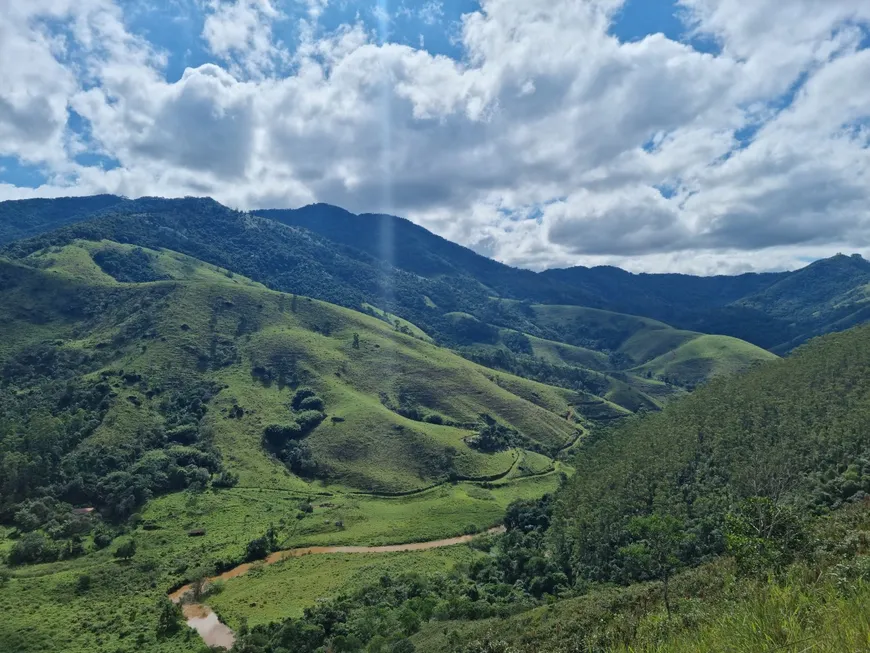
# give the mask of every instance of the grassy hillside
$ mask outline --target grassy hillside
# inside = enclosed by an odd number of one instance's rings
[[[743,371],[756,364],[775,359],[775,355],[743,341],[725,336],[703,335],[682,344],[675,349],[659,356],[631,371],[637,374],[667,381],[673,384],[685,387],[693,387],[715,377],[734,374]]]
[[[198,651],[198,642],[183,630],[162,636],[156,626],[162,594],[199,572],[242,561],[252,540],[273,532],[275,547],[315,544],[385,544],[450,537],[498,524],[510,502],[551,493],[571,469],[550,458],[576,441],[585,404],[581,395],[482,367],[432,343],[414,328],[304,297],[278,293],[235,273],[174,252],[103,241],[77,241],[33,252],[19,261],[0,260],[0,521],[0,554],[11,566],[0,566],[0,605],[25,606],[0,626],[0,641],[13,642],[15,651]],[[328,593],[405,565],[449,569],[462,552],[343,564],[327,561],[290,572],[310,589],[292,593],[298,609]],[[244,584],[225,595],[228,613],[257,620],[268,614],[249,604]],[[248,579],[273,588],[282,582],[287,566]],[[133,563],[114,554],[134,540]],[[472,442],[484,431],[497,441],[485,448]],[[97,512],[78,514],[72,508],[87,506]]]
[[[491,317],[487,299],[493,297],[528,303],[592,307],[618,313],[647,316],[685,330],[736,337],[782,354],[812,337],[864,323],[870,316],[865,300],[869,265],[859,257],[835,256],[792,272],[703,277],[674,274],[633,274],[614,267],[574,268],[533,273],[492,261],[396,216],[354,215],[337,207],[320,204],[293,210],[263,210],[251,214],[232,211],[207,198],[129,200],[112,196],[95,197],[0,202],[0,245],[23,238],[38,237],[35,243],[9,245],[7,251],[15,257],[48,244],[67,244],[73,238],[105,239],[176,250],[246,275],[274,289],[298,293],[357,309],[364,301],[419,326],[431,336],[453,343],[450,323],[443,320],[444,313],[467,312],[487,323],[559,341],[559,337],[536,332],[521,315],[509,316],[508,323]]]
[[[472,563],[445,589],[436,577],[403,577],[342,596],[301,617],[258,628],[243,641],[254,653],[279,651],[280,645],[304,652],[352,640],[351,650],[365,650],[373,617],[390,645],[425,651],[453,650],[468,653],[555,651],[779,651],[797,647],[828,652],[866,649],[870,620],[856,606],[868,596],[868,533],[870,529],[870,442],[867,437],[870,415],[870,326],[815,340],[787,359],[770,361],[742,375],[719,379],[651,415],[631,418],[580,442],[574,462],[577,471],[550,500],[512,505],[506,517],[507,533],[488,546],[489,558]],[[367,599],[378,596],[385,611],[377,617],[366,614]],[[313,634],[311,645],[299,638],[304,631]],[[413,613],[418,619],[398,620]]]
[[[7,314],[21,311],[21,295],[31,295],[30,313],[41,312],[40,318],[22,316],[3,325],[6,344],[32,337],[32,322],[53,336],[76,336],[60,347],[84,352],[99,351],[107,361],[102,370],[120,369],[142,378],[128,391],[142,403],[137,408],[148,412],[154,401],[140,398],[175,375],[205,378],[223,388],[213,397],[214,429],[215,442],[243,481],[271,468],[270,456],[258,445],[267,426],[292,418],[288,408],[295,386],[309,386],[323,400],[327,417],[305,437],[323,481],[344,483],[367,490],[408,491],[442,480],[450,473],[469,478],[493,477],[508,472],[513,460],[509,452],[482,455],[464,443],[483,412],[553,452],[571,439],[576,427],[566,418],[572,411],[572,393],[500,374],[502,378],[418,337],[405,335],[378,319],[305,298],[268,291],[257,284],[169,252],[146,252],[156,282],[123,285],[104,272],[92,257],[109,251],[129,256],[136,249],[118,244],[77,242],[69,246],[32,255],[25,261],[40,270],[5,264],[5,268],[21,278],[4,286]],[[108,324],[91,331],[87,323],[67,323],[52,301],[40,302],[31,292],[34,286],[65,288],[59,292],[112,294],[119,291],[136,298],[160,294],[160,307],[148,315],[149,325],[127,335],[122,345],[107,345],[107,340],[120,338]],[[226,419],[236,406],[244,412],[238,419]],[[126,318],[130,323],[144,317],[135,313]]]

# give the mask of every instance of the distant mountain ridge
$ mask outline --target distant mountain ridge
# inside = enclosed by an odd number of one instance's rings
[[[175,249],[219,265],[231,264],[208,235],[203,219],[214,220],[215,234],[229,236],[228,245],[246,248],[261,246],[241,224],[261,219],[260,230],[276,230],[275,222],[290,228],[278,240],[287,250],[258,252],[245,256],[264,259],[256,264],[246,259],[238,271],[263,281],[263,269],[283,284],[282,288],[356,308],[365,301],[383,304],[383,308],[436,331],[450,329],[426,309],[431,302],[443,309],[475,314],[493,297],[540,304],[581,306],[653,318],[681,329],[736,337],[781,354],[816,335],[841,330],[870,319],[866,288],[870,283],[870,263],[856,255],[831,257],[792,272],[703,277],[680,274],[637,274],[613,267],[553,269],[538,273],[505,265],[436,235],[403,218],[378,214],[357,215],[329,204],[314,204],[297,209],[267,209],[239,214],[210,199],[123,198],[107,195],[91,197],[0,202],[0,244],[14,252],[21,239],[37,237],[38,242],[100,235],[156,247]],[[111,234],[97,233],[112,224]],[[500,323],[495,326],[513,328],[513,324]],[[97,220],[101,226],[85,227]]]

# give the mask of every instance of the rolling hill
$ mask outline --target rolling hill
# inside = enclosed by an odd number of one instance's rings
[[[865,326],[813,340],[787,359],[774,359],[745,374],[721,378],[655,413],[625,421],[584,441],[577,449],[577,472],[549,499],[512,505],[506,517],[507,534],[478,547],[488,553],[445,582],[443,575],[402,574],[341,593],[300,616],[256,627],[241,641],[254,653],[274,653],[290,646],[304,653],[350,641],[359,649],[385,640],[404,650],[474,653],[554,651],[774,651],[807,646],[825,653],[864,649],[870,628],[861,606],[867,598],[867,539],[870,532],[870,442],[866,436],[870,414],[870,327]],[[371,628],[371,604],[379,604],[378,629]]]
[[[707,277],[673,274],[635,274],[611,267],[580,267],[536,273],[506,266],[439,237],[402,218],[384,215],[355,215],[332,205],[317,204],[293,210],[262,210],[240,215],[208,199],[163,200],[159,198],[128,199],[111,196],[0,202],[0,245],[25,237],[42,236],[37,248],[79,237],[93,240],[102,238],[176,250],[234,270],[276,289],[304,294],[357,309],[365,301],[420,326],[431,335],[451,340],[450,324],[441,319],[446,312],[467,312],[488,323],[499,324],[479,312],[490,296],[545,305],[574,305],[651,318],[685,330],[736,337],[781,354],[816,335],[847,328],[867,320],[863,289],[867,284],[867,264],[855,257],[837,256],[792,272]],[[17,257],[22,245],[9,245],[6,252]],[[528,333],[520,322],[506,326]],[[270,245],[278,249],[267,254],[259,250]],[[207,235],[203,223],[214,223]]]
[[[292,423],[300,412],[289,407],[296,387],[309,387],[322,400],[324,413],[304,435],[316,478],[369,491],[402,492],[421,488],[448,478],[488,478],[507,474],[515,459],[510,452],[482,454],[465,444],[484,414],[523,435],[530,445],[554,452],[572,440],[579,425],[567,418],[574,413],[578,394],[487,370],[413,335],[406,335],[385,321],[310,299],[271,291],[247,279],[172,252],[145,250],[111,242],[79,242],[34,253],[18,263],[3,262],[2,327],[5,360],[25,360],[36,346],[47,350],[39,355],[90,362],[65,371],[71,382],[85,384],[91,379],[107,378],[111,390],[107,418],[114,420],[110,436],[121,446],[132,445],[140,424],[159,421],[165,387],[209,385],[216,389],[209,402],[208,425],[229,469],[246,481],[281,467],[260,444],[269,426]],[[107,272],[111,261],[135,258],[142,262],[141,274],[152,282],[119,282]],[[100,428],[66,454],[72,455],[102,435]],[[19,380],[9,379],[19,393],[28,387]],[[118,304],[115,312],[103,313],[105,305]]]
[[[589,360],[594,369],[607,372],[628,370],[674,348],[695,334],[679,332],[658,321],[575,306],[534,305],[528,302],[493,298],[493,287],[518,274],[527,293],[537,275],[503,266],[434,236],[407,221],[390,220],[390,226],[408,235],[408,245],[395,249],[418,254],[389,263],[373,257],[377,231],[368,227],[369,239],[358,232],[368,218],[341,214],[339,225],[330,235],[345,234],[338,243],[299,226],[290,226],[274,220],[230,210],[208,199],[167,200],[148,198],[109,206],[90,220],[71,224],[41,236],[7,245],[5,253],[17,260],[49,247],[64,246],[78,240],[105,240],[176,251],[253,279],[274,290],[305,295],[384,317],[384,312],[405,322],[405,329],[455,348],[480,345],[501,346],[499,329],[505,329],[598,352]],[[655,407],[658,400],[633,396],[604,390],[596,393],[603,400],[617,399],[624,408]],[[426,263],[421,251],[434,242],[438,261]],[[317,219],[335,215],[334,207],[313,207]],[[497,369],[525,375],[525,366],[496,365]],[[585,373],[574,358],[566,372],[575,376]],[[476,355],[473,360],[489,366],[491,357]],[[619,414],[598,403],[608,418]],[[566,388],[585,391],[589,389],[571,382]],[[731,357],[736,359],[751,350],[743,347]],[[363,249],[353,248],[344,241],[358,243]],[[538,374],[529,378],[552,382]],[[305,225],[321,224],[312,217]],[[481,270],[482,280],[472,276]],[[409,265],[410,271],[394,265]],[[680,384],[682,376],[672,376]]]

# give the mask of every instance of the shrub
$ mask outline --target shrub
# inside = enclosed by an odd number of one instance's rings
[[[10,565],[30,564],[56,561],[60,556],[60,547],[40,532],[32,532],[26,534],[14,544],[8,555],[8,561]]]
[[[296,419],[303,434],[306,434],[320,424],[325,419],[325,415],[321,412],[310,410],[297,414]]]
[[[324,407],[324,402],[319,396],[308,396],[300,402],[298,407],[300,410],[311,411],[323,411]]]
[[[310,397],[315,397],[316,393],[312,389],[308,388],[300,388],[295,392],[291,401],[291,405],[294,410],[299,410],[302,402],[306,399]]]
[[[303,431],[297,421],[283,424],[274,424],[267,426],[264,432],[264,438],[271,447],[275,448],[279,448],[287,442],[287,441],[302,437]]]
[[[126,561],[130,560],[135,555],[137,546],[135,540],[131,539],[122,544],[115,550],[113,554],[115,558]]]

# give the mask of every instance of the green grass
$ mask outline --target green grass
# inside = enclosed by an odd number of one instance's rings
[[[267,290],[237,275],[230,278],[212,267],[170,252],[151,252],[157,267],[171,277],[185,275],[190,280],[121,285],[102,273],[89,257],[94,250],[128,247],[105,242],[75,244],[31,257],[31,261],[51,271],[30,271],[32,285],[50,277],[58,285],[84,289],[96,285],[134,294],[152,289],[167,293],[156,314],[152,337],[127,339],[111,367],[134,371],[155,384],[183,377],[212,379],[224,386],[207,417],[230,469],[240,474],[242,482],[299,490],[305,483],[289,475],[261,449],[260,440],[264,427],[290,418],[287,407],[292,388],[265,387],[253,379],[251,369],[278,359],[292,359],[300,383],[312,386],[325,401],[328,418],[307,439],[329,482],[369,491],[402,492],[423,488],[444,480],[450,467],[464,478],[491,478],[506,473],[514,462],[509,452],[486,456],[471,449],[463,442],[471,433],[466,429],[409,420],[385,407],[382,397],[410,402],[423,414],[436,414],[454,423],[474,425],[484,412],[547,446],[557,448],[572,438],[570,393],[506,374],[497,375],[427,341],[399,333],[378,318],[300,297],[294,314],[289,296]],[[134,438],[136,423],[155,419],[148,400],[138,412],[120,398],[109,438]],[[88,349],[101,346],[136,316],[83,331],[66,346]],[[54,320],[39,319],[41,335],[64,335],[71,327],[47,305],[38,308]],[[33,321],[26,314],[3,329],[15,335],[32,332]],[[225,419],[233,404],[245,408],[244,419]],[[359,334],[360,348],[352,347],[353,334]],[[20,306],[23,297],[14,291],[13,300]]]
[[[367,309],[373,312],[377,315],[386,318],[392,324],[398,324],[400,328],[404,326],[413,336],[429,342],[433,342],[432,338],[416,325],[384,310],[367,303],[363,303],[362,308]]]
[[[528,336],[532,346],[534,356],[540,358],[557,365],[569,365],[599,371],[606,371],[610,368],[607,355],[601,352],[556,341],[543,339],[533,336]]]
[[[208,605],[219,614],[222,620],[233,628],[237,628],[243,616],[251,626],[291,617],[300,617],[304,610],[320,600],[334,597],[339,594],[352,592],[357,588],[375,583],[385,574],[396,576],[409,571],[425,574],[450,572],[457,564],[466,564],[483,555],[465,544],[426,551],[375,554],[341,554],[311,555],[286,559],[274,565],[259,567],[242,576],[223,582],[221,592],[207,598]]]
[[[649,374],[658,379],[664,379],[680,385],[694,386],[716,376],[728,375],[743,371],[757,363],[777,359],[775,355],[744,341],[726,336],[704,335],[693,339],[671,351],[652,360],[647,363],[631,371],[638,375],[645,375]]]
[[[115,395],[103,423],[79,447],[134,444],[142,425],[162,426],[157,397],[148,398],[147,389],[212,380],[221,388],[209,405],[203,425],[211,429],[226,468],[239,474],[239,486],[228,490],[176,493],[153,498],[141,509],[139,525],[121,537],[134,537],[139,548],[130,566],[112,560],[112,547],[71,560],[19,568],[0,590],[0,602],[9,615],[0,628],[0,642],[14,642],[15,651],[199,651],[197,637],[155,638],[156,600],[198,568],[240,559],[248,542],[275,525],[283,547],[337,544],[378,545],[442,539],[499,523],[509,502],[554,491],[565,468],[535,454],[511,451],[488,455],[470,449],[464,442],[483,412],[545,445],[558,448],[575,437],[571,393],[478,366],[423,339],[399,333],[380,319],[303,297],[293,298],[171,251],[149,251],[153,268],[169,280],[138,284],[120,283],[102,272],[90,257],[96,251],[129,246],[106,242],[79,242],[33,255],[27,261],[33,268],[0,260],[0,307],[0,357],[42,341],[62,341],[62,346],[100,354],[103,367],[83,375],[94,379],[108,369],[141,375],[142,383],[126,383],[119,375],[107,378]],[[291,361],[298,383],[313,387],[325,403],[326,420],[306,438],[326,473],[315,482],[296,477],[261,447],[264,426],[288,419],[293,388],[262,384],[251,373],[256,365],[274,365],[276,361]],[[428,569],[445,569],[470,552],[463,547],[451,552],[431,552],[416,558],[394,556],[381,560],[330,558],[323,561],[304,560],[305,589],[286,588],[287,607],[293,614],[321,596],[418,560]],[[386,406],[382,398],[414,404],[422,415],[437,414],[464,427],[439,425],[406,419]],[[250,578],[279,591],[284,579],[301,575],[289,567],[276,569],[278,580]],[[499,478],[491,484],[447,483],[449,469],[466,478]],[[71,589],[83,573],[93,577],[94,589],[78,594]],[[299,504],[311,500],[314,513],[297,521]],[[242,419],[230,419],[228,410],[235,405],[245,408]],[[410,496],[388,498],[371,493],[416,492]],[[0,553],[13,544],[4,529]],[[191,528],[205,528],[204,537],[188,537]],[[275,594],[274,613],[286,602]]]

